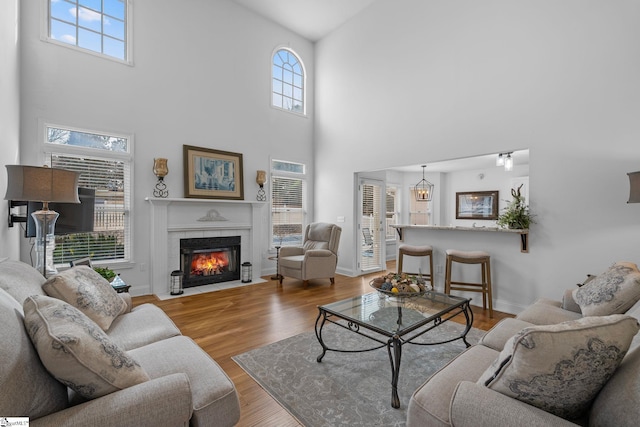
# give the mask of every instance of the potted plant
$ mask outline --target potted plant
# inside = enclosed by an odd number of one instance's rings
[[[112,270],[107,267],[93,267],[93,269],[109,282],[110,282],[116,277],[116,273]]]
[[[502,228],[517,229],[528,229],[530,225],[535,222],[528,206],[525,202],[525,198],[521,193],[522,184],[516,189],[511,189],[511,193],[514,198],[498,217],[496,224]]]

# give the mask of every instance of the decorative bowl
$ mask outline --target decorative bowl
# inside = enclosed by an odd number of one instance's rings
[[[400,274],[393,273],[389,273],[383,276],[377,277],[370,281],[370,286],[382,294],[395,297],[409,297],[421,295],[432,288],[420,277],[404,273]]]

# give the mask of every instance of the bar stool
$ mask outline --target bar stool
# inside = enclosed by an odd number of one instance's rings
[[[450,294],[450,291],[455,290],[477,292],[481,292],[483,300],[483,308],[487,309],[487,300],[488,298],[489,317],[493,318],[491,281],[490,260],[490,254],[483,251],[464,251],[448,249],[446,253],[445,288],[445,294]],[[455,262],[466,264],[481,264],[481,279],[480,283],[463,282],[452,280],[452,263]]]
[[[420,246],[415,246],[403,244],[398,247],[399,252],[397,270],[400,275],[403,271],[403,258],[406,254],[406,256],[420,257],[429,256],[429,274],[422,274],[423,278],[429,281],[433,289],[433,249],[430,245]],[[404,273],[417,275],[420,273],[410,273],[406,272]]]

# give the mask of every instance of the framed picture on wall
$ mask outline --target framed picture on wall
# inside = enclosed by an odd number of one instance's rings
[[[242,154],[187,145],[183,145],[185,198],[194,198],[233,199],[243,200],[244,196],[243,185],[243,161]]]
[[[456,192],[456,219],[466,219],[495,220],[498,218],[498,199],[499,191],[494,191],[459,192]]]

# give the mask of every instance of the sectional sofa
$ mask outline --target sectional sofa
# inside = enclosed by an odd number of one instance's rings
[[[471,427],[550,426],[637,426],[640,421],[640,337],[637,333],[640,316],[640,272],[634,263],[618,262],[599,276],[591,276],[587,282],[565,292],[562,301],[540,299],[514,318],[504,319],[488,332],[477,345],[470,347],[429,378],[413,395],[409,403],[407,426],[467,426]]]
[[[87,266],[73,267],[48,280],[30,266],[18,261],[0,258],[0,415],[4,417],[29,417],[31,426],[189,426],[234,426],[240,418],[240,407],[234,384],[217,363],[192,340],[182,335],[174,323],[156,305],[144,304],[133,308],[128,294],[115,292],[107,281]]]

